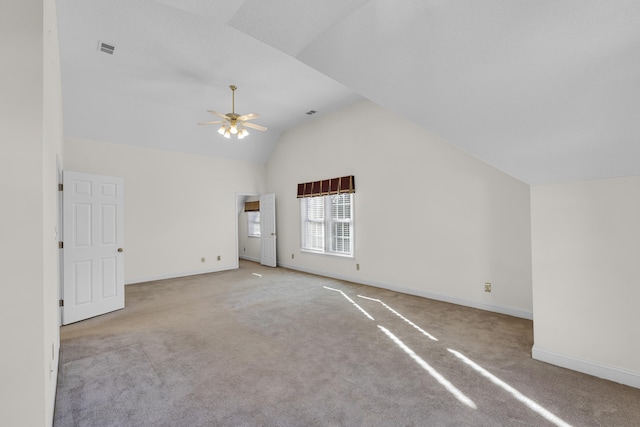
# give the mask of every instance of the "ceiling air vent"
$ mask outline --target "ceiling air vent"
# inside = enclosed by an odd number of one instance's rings
[[[114,53],[115,47],[111,45],[99,41],[98,48],[99,51],[112,55]]]

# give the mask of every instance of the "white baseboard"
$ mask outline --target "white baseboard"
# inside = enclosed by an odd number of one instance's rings
[[[185,272],[154,276],[136,278],[132,279],[125,280],[125,285],[161,280],[177,278],[210,273],[229,270],[237,268],[237,264],[233,266],[226,266],[221,268],[213,269],[208,269],[189,271]]]
[[[285,263],[279,263],[278,266],[308,273],[356,283],[394,291],[426,298],[489,311],[526,319],[533,320],[533,311],[507,306],[489,304],[467,300],[444,294],[407,288],[391,284],[382,283],[368,280],[363,280],[323,271],[319,271]]]
[[[537,360],[580,372],[636,388],[640,388],[640,373],[614,367],[587,360],[580,359],[565,355],[546,350],[534,345],[532,349],[532,357]]]
[[[240,259],[242,259],[259,263],[261,262],[261,260],[260,258],[256,258],[247,256],[242,255],[244,256],[239,256]]]

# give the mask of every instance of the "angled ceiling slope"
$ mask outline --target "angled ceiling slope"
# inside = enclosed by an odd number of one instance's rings
[[[246,0],[229,22],[235,28],[298,59],[391,111],[404,115],[475,156],[527,183],[537,184],[640,175],[640,4],[636,1],[586,1],[582,0],[506,2],[499,0],[449,2],[438,0],[410,0],[399,2],[380,0],[333,1],[329,2],[270,0]]]
[[[322,114],[361,99],[359,95],[296,59],[226,24],[242,11],[245,2],[237,0],[57,0],[63,91],[64,124],[65,136],[193,153],[261,163],[265,162],[283,131],[312,119],[304,113],[312,109]],[[199,126],[195,123],[211,120],[207,109],[230,112],[229,84],[237,85],[236,110],[261,113],[260,123],[269,128],[268,132],[255,132],[241,141],[225,139],[216,133],[217,128]],[[98,41],[116,46],[112,56],[99,51]]]
[[[411,0],[395,2],[384,0],[152,0],[57,0],[60,38],[66,136],[264,162],[284,130],[313,119],[303,113],[311,109],[325,113],[365,97],[437,133],[460,148],[525,182],[538,184],[640,174],[640,119],[640,25],[640,2],[625,0],[612,2],[583,0],[506,2],[499,0],[448,2],[440,0]],[[206,109],[223,109],[227,104],[229,83],[238,85],[236,104],[238,111],[258,111],[269,133],[256,133],[236,144],[219,137],[213,129],[194,125],[209,118]],[[116,46],[114,56],[98,52],[98,40]]]

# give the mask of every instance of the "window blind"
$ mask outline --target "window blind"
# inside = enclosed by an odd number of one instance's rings
[[[302,239],[301,246],[303,250],[320,253],[340,255],[353,256],[353,194],[347,193],[320,197],[308,197],[300,199],[302,222],[302,228],[301,235]]]
[[[261,237],[260,228],[260,211],[248,211],[247,214],[247,233],[249,237]]]

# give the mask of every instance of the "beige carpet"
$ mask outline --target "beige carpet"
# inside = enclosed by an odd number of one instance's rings
[[[61,359],[54,426],[508,426],[640,426],[640,390],[531,360],[532,325],[530,321],[278,268],[268,268],[243,260],[239,270],[126,286],[126,309],[61,328]]]

